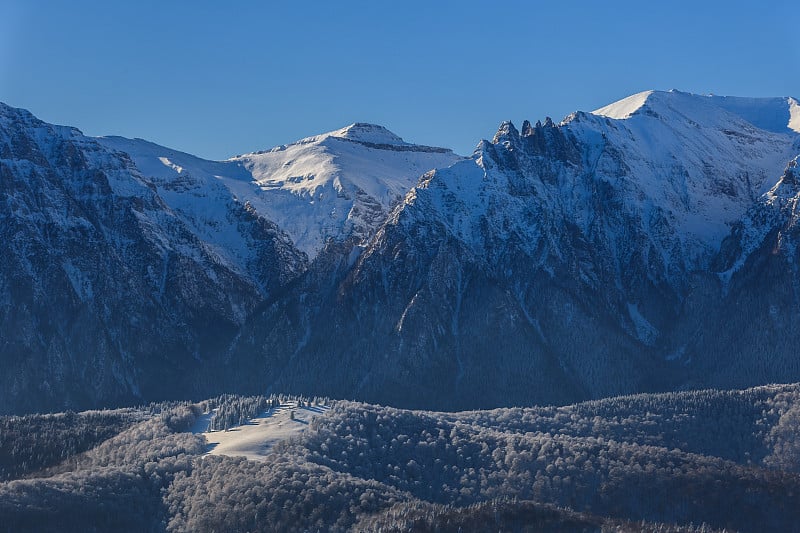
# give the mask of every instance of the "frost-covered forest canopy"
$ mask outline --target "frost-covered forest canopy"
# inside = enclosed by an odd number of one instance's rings
[[[361,403],[312,398],[223,396],[198,403],[160,403],[138,408],[0,418],[0,530],[75,531],[456,531],[461,530],[551,531],[792,531],[800,521],[800,384],[761,387],[739,391],[705,391],[627,396],[560,407],[515,408],[455,413],[411,411]],[[299,408],[326,404],[330,409],[312,419],[306,430],[277,444],[259,461],[209,454],[204,434],[191,432],[206,416],[211,429],[229,430],[288,401]]]

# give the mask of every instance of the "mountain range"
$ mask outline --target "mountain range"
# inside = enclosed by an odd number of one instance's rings
[[[794,98],[738,98],[648,90],[592,112],[575,112],[560,122],[503,122],[491,140],[482,140],[469,158],[441,148],[409,144],[381,126],[360,123],[261,152],[213,162],[138,139],[85,136],[76,129],[43,123],[28,112],[0,104],[0,188],[2,227],[0,270],[1,410],[7,413],[126,404],[144,401],[208,396],[222,392],[255,393],[278,391],[327,395],[415,408],[456,409],[572,402],[628,393],[799,381],[800,263],[797,164],[800,153],[800,106]]]

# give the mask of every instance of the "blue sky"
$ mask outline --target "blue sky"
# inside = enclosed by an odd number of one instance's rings
[[[501,120],[560,118],[575,110],[591,110],[640,90],[675,88],[690,92],[756,96],[800,96],[800,49],[798,8],[794,2],[518,2],[314,1],[298,2],[117,2],[0,0],[0,101],[28,109],[46,121],[77,126],[90,135],[116,134],[143,138],[209,158],[223,158],[284,143],[359,121],[380,123],[410,141],[451,147],[468,154],[482,137],[491,137]]]

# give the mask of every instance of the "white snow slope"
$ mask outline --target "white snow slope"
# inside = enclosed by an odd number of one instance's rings
[[[787,97],[758,98],[709,95],[696,95],[673,90],[666,92],[672,96],[665,96],[664,92],[651,90],[638,93],[593,111],[593,114],[615,119],[626,119],[638,112],[656,108],[664,103],[666,98],[694,99],[701,105],[708,105],[720,108],[745,120],[758,128],[775,133],[800,132],[800,104],[795,98]]]
[[[650,91],[632,96],[593,112],[614,119],[605,123],[587,120],[566,120],[563,125],[578,134],[599,130],[606,140],[624,154],[627,174],[620,185],[631,191],[628,197],[641,213],[655,206],[666,208],[690,257],[716,250],[734,222],[741,218],[758,197],[768,191],[779,178],[787,162],[795,156],[800,146],[799,130],[795,131],[792,115],[798,104],[794,98],[744,98],[694,95],[677,91]],[[597,170],[603,172],[603,155],[598,155]]]
[[[270,409],[260,416],[247,422],[246,424],[232,428],[226,431],[204,431],[208,426],[209,414],[200,421],[205,421],[205,426],[196,426],[193,432],[200,433],[204,436],[209,444],[208,454],[213,455],[241,456],[250,460],[263,461],[275,444],[303,433],[315,417],[323,415],[329,410],[329,406],[313,406],[297,407],[297,402],[287,402],[276,408]]]
[[[103,145],[129,154],[139,171],[158,186],[160,194],[170,206],[194,222],[195,228],[223,253],[234,256],[230,260],[235,263],[247,255],[247,246],[236,235],[235,223],[227,219],[224,203],[231,200],[250,205],[258,214],[275,223],[289,235],[296,247],[313,259],[328,239],[367,238],[389,211],[427,170],[449,166],[463,158],[446,149],[409,144],[381,126],[357,123],[341,129],[262,152],[241,155],[226,161],[209,161],[139,139],[104,137],[96,139]]]

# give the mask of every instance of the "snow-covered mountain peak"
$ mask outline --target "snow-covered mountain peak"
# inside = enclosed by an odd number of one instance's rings
[[[623,120],[642,114],[664,117],[682,116],[706,125],[726,119],[726,115],[732,115],[760,129],[775,133],[800,133],[800,105],[794,97],[776,97],[760,98],[708,95],[700,95],[673,90],[667,91],[651,91],[638,93],[593,111],[594,115]]]
[[[589,283],[599,283],[599,270],[617,287],[635,286],[631,272],[637,271],[680,294],[690,273],[706,269],[733,226],[762,194],[770,190],[787,161],[798,153],[800,138],[791,131],[775,132],[759,127],[725,107],[733,101],[675,91],[665,92],[647,91],[592,113],[576,112],[556,126],[550,119],[533,125],[525,120],[520,133],[511,122],[502,122],[492,141],[481,141],[472,159],[436,172],[414,190],[392,220],[409,233],[419,231],[411,226],[442,227],[476,257],[502,257],[506,242],[515,241],[519,250],[551,272],[564,267],[559,261],[577,261],[583,245],[596,254],[597,264],[578,264]],[[624,268],[606,263],[605,257],[617,257],[623,250],[629,264]],[[779,99],[751,101],[750,109],[770,109]]]
[[[615,119],[624,119],[628,118],[644,106],[648,99],[655,91],[645,91],[630,96],[600,108],[592,112],[593,114]]]
[[[231,158],[235,160],[270,153],[282,152],[298,146],[317,145],[328,145],[331,138],[337,141],[343,140],[365,145],[375,148],[410,150],[420,149],[422,151],[433,147],[418,146],[407,142],[400,137],[383,126],[369,123],[356,122],[339,129],[307,137],[289,144],[282,145],[266,150],[245,154]],[[447,151],[441,147],[434,150]]]
[[[633,201],[645,213],[647,205],[657,205],[667,213],[684,249],[683,256],[708,256],[708,252],[715,250],[730,230],[731,224],[740,219],[755,200],[773,186],[787,160],[796,155],[800,139],[789,127],[791,98],[743,98],[693,94],[673,90],[641,93],[595,112],[594,116],[606,124],[591,121],[571,122],[567,127],[580,138],[588,139],[599,130],[604,137],[599,146],[612,146],[626,164],[621,174],[628,177],[626,185],[637,191],[631,198],[647,199]],[[608,120],[610,115],[621,118]]]
[[[7,122],[13,120],[23,120],[30,123],[39,123],[42,122],[31,113],[27,110],[22,108],[17,108],[4,103],[0,101],[0,120]]]
[[[406,142],[383,126],[361,123],[355,123],[342,129],[309,138],[264,152],[240,156],[231,160],[242,165],[252,174],[252,178],[269,196],[252,201],[254,206],[285,229],[292,237],[299,248],[313,258],[329,238],[339,239],[353,235],[366,238],[385,216],[426,171],[436,168],[448,167],[462,158],[448,149],[416,145]]]
[[[79,129],[69,126],[62,126],[43,122],[26,109],[13,107],[0,101],[0,127],[20,131],[25,130],[29,133],[33,133],[34,130],[38,131],[40,136],[54,133],[63,138],[68,139],[81,139],[83,135]]]
[[[25,114],[32,116],[29,112],[25,110],[12,107],[0,101],[0,119],[4,120],[9,120],[11,117],[20,115]]]
[[[343,128],[264,151],[241,155],[225,161],[210,161],[139,139],[105,137],[96,139],[105,146],[128,154],[141,174],[153,180],[172,207],[191,214],[191,220],[206,221],[214,211],[213,206],[228,198],[247,205],[262,217],[274,222],[290,236],[295,246],[313,259],[329,239],[340,240],[354,235],[366,238],[395,203],[414,185],[419,177],[428,170],[449,166],[462,158],[448,149],[420,146],[408,143],[382,126],[362,123],[355,123]],[[222,228],[229,225],[223,220],[216,220],[211,226]]]
[[[519,132],[511,121],[503,121],[500,125],[492,141],[493,144],[516,143],[520,136]]]
[[[728,113],[747,119],[731,109],[727,109],[720,97],[705,95],[699,95],[678,91],[673,89],[668,91],[657,91],[653,90],[641,92],[594,111],[593,114],[619,120],[626,120],[644,115],[654,118],[690,120],[708,127],[716,125],[722,120],[726,120]],[[743,111],[752,118],[757,112],[746,113],[748,106],[743,106]],[[753,101],[753,106],[757,107],[761,103],[759,99],[748,99]]]
[[[367,123],[353,123],[353,124],[326,134],[326,136],[379,145],[410,145],[407,142],[383,126]]]

